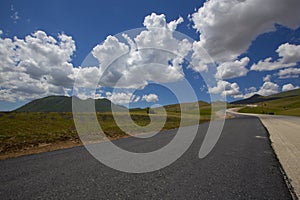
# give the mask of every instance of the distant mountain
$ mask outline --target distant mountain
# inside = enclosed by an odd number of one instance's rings
[[[254,94],[254,95],[246,99],[235,101],[230,103],[233,104],[252,104],[264,101],[264,100],[263,96],[256,94]]]
[[[72,112],[72,97],[60,96],[50,96],[43,98],[34,100],[15,110],[13,111],[18,112]],[[96,99],[95,102],[95,107],[97,112],[111,112],[111,107],[112,107],[117,111],[123,111],[127,109],[128,108],[114,104],[110,101],[107,99]],[[82,100],[81,100],[77,98],[77,100],[81,102],[83,106],[86,101],[92,101],[92,99]]]
[[[246,99],[235,101],[234,101],[229,104],[254,104],[262,102],[275,100],[288,98],[293,97],[300,96],[300,89],[295,89],[297,90],[293,90],[279,93],[267,96],[263,96],[256,94]]]

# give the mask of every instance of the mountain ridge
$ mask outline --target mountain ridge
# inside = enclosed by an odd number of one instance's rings
[[[231,102],[229,103],[232,104],[238,104],[242,105],[247,104],[253,104],[258,103],[275,100],[280,99],[293,97],[298,96],[300,96],[300,89],[297,89],[293,90],[281,92],[274,94],[266,96],[258,95],[260,94],[255,94],[252,96],[248,98]]]
[[[72,97],[62,96],[57,96],[51,95],[53,96],[49,96],[34,100],[12,111],[15,112],[72,112]],[[128,108],[112,103],[110,100],[106,99],[95,99],[95,108],[97,112],[111,112],[112,108],[112,107],[117,111],[122,111]],[[86,101],[90,101],[93,99],[80,100],[82,99],[76,98],[82,102]]]

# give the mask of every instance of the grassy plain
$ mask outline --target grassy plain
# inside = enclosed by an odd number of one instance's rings
[[[76,143],[81,143],[74,124],[73,116],[71,112],[2,112],[0,115],[0,154],[3,154],[11,152],[16,152],[38,147],[44,144],[51,144],[63,141],[73,141]],[[211,116],[211,108],[209,104],[201,104],[200,115],[200,121],[195,121],[196,118],[199,118],[199,113],[193,110],[192,104],[185,104],[186,110],[183,116],[185,119],[183,120],[181,114],[179,104],[165,107],[167,116],[166,121],[161,129],[164,130],[178,128],[182,120],[185,122],[181,125],[186,126],[209,121]],[[129,136],[119,128],[115,121],[113,115],[109,112],[104,113],[97,113],[97,117],[103,131],[109,139],[115,139]],[[147,126],[151,121],[146,109],[134,109],[129,111],[131,118],[138,126]],[[150,111],[153,125],[148,127],[144,132],[149,132],[157,129],[156,125],[164,118],[160,108],[157,108]],[[126,128],[134,132],[136,128],[125,121],[127,117],[123,117],[124,113],[121,112],[116,114],[123,119],[123,124],[129,124]],[[136,130],[140,132],[140,128]]]

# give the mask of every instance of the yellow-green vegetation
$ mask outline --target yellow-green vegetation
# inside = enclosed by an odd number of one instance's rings
[[[0,113],[0,152],[14,151],[38,145],[40,143],[51,143],[57,141],[61,141],[75,139],[78,137],[73,122],[72,113],[49,113],[27,112],[12,112],[10,113]]]
[[[257,103],[257,107],[247,107],[243,108],[238,112],[249,113],[266,114],[285,115],[296,116],[300,116],[300,96],[292,96],[290,97],[280,98],[278,99],[261,102]]]
[[[54,143],[58,141],[64,141],[71,140],[78,141],[79,139],[73,120],[73,116],[71,112],[2,112],[0,115],[0,153],[12,152],[37,146],[41,143]],[[183,104],[182,107],[185,107],[184,119],[181,118],[180,106],[178,104],[165,107],[166,113],[167,113],[166,122],[161,129],[168,129],[179,128],[181,121],[184,121],[183,126],[192,125],[210,120],[211,112],[210,104],[200,104],[201,107],[200,112],[201,114],[200,121],[195,119],[199,118],[199,114],[192,107],[192,103],[188,104]],[[150,132],[152,129],[157,131],[157,123],[163,121],[160,119],[165,119],[164,114],[160,113],[161,107],[151,110],[147,109],[134,109],[130,111],[131,119],[140,126],[145,126],[149,127],[143,132]],[[112,114],[108,112],[106,113],[97,113],[97,117],[102,129],[110,139],[125,137],[127,136],[117,125]],[[125,120],[121,121],[125,124],[129,124],[127,128],[133,132],[139,133],[141,129],[135,129],[135,126],[130,127],[130,123],[127,123],[128,118],[121,116],[126,114],[120,112],[116,114]],[[149,112],[153,121],[150,121]],[[151,126],[147,126],[151,123]]]
[[[294,89],[296,90],[292,90],[279,93],[267,96],[254,95],[250,98],[237,101],[231,103],[231,104],[235,104],[239,106],[243,106],[245,108],[240,109],[239,112],[250,113],[262,114],[281,115],[300,116],[300,89]],[[248,105],[251,104],[251,106]]]

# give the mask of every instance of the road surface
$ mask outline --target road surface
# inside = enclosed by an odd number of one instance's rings
[[[259,117],[262,122],[267,129],[270,135],[270,139],[272,143],[272,146],[284,170],[287,175],[295,193],[299,199],[300,195],[300,117],[273,115],[259,114],[239,113],[235,112],[238,108],[233,109],[229,109],[228,112],[233,114],[253,116]]]
[[[283,176],[280,170],[280,166],[273,151],[266,131],[257,117],[240,117],[233,119],[227,119],[220,139],[211,153],[203,159],[198,158],[199,150],[209,124],[201,124],[196,139],[186,153],[173,164],[158,171],[141,174],[130,174],[117,171],[107,167],[97,161],[82,147],[78,147],[16,158],[0,161],[0,168],[1,172],[0,179],[0,196],[2,200],[7,199],[232,199],[278,199],[283,200],[292,198]],[[161,132],[153,138],[144,140],[132,138],[118,139],[115,143],[125,149],[143,152],[159,148],[168,143],[174,135],[175,130]]]

